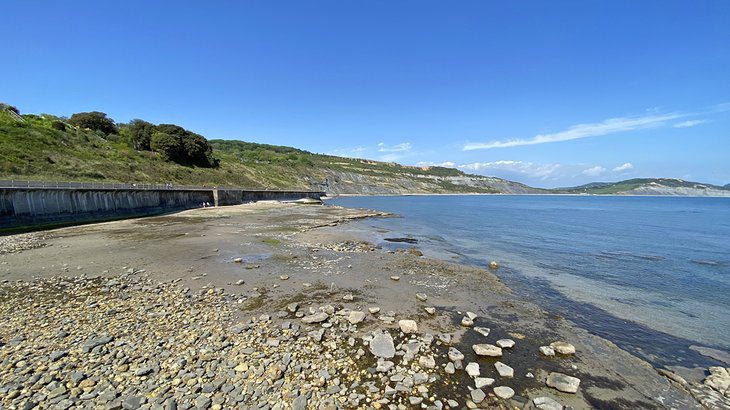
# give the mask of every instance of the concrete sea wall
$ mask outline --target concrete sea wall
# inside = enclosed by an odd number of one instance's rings
[[[318,199],[325,194],[318,192],[294,191],[257,191],[234,189],[102,189],[67,188],[0,188],[0,232],[4,231],[58,225],[64,225],[159,214],[200,207],[204,201],[218,206],[233,205],[261,200],[292,200],[310,197]]]

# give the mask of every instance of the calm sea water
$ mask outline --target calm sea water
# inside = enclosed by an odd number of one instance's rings
[[[691,345],[706,346],[727,351],[730,347],[730,198],[535,196],[403,196],[399,197],[345,197],[332,200],[332,204],[389,211],[402,216],[394,219],[371,219],[358,222],[375,229],[381,237],[412,237],[431,254],[483,266],[491,260],[498,260],[503,267],[497,273],[509,286],[549,310],[562,315],[656,364],[708,365],[707,359],[687,348]]]

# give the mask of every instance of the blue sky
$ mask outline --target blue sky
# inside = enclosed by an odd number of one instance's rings
[[[0,71],[0,100],[17,105],[24,112],[69,115],[77,111],[101,110],[120,122],[140,118],[157,123],[176,123],[211,138],[235,139],[293,146],[313,151],[417,164],[449,164],[470,172],[499,176],[546,187],[647,176],[675,177],[721,184],[730,183],[730,1],[460,1],[338,1],[175,2],[151,1],[100,2],[12,0],[3,2],[0,30],[4,43]]]

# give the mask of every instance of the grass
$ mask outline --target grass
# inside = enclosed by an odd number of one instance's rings
[[[67,125],[65,131],[54,129],[51,124],[65,119],[50,115],[23,115],[24,121],[18,121],[5,111],[0,111],[0,179],[83,181],[138,183],[170,183],[187,185],[232,186],[248,188],[289,189],[321,189],[320,183],[327,179],[347,178],[345,173],[367,176],[373,184],[399,187],[405,181],[416,183],[426,192],[497,192],[492,187],[472,187],[454,184],[442,177],[467,175],[455,169],[439,167],[426,168],[403,166],[399,164],[316,154],[294,148],[240,141],[209,140],[221,165],[217,168],[206,168],[180,165],[162,160],[157,154],[149,151],[136,151],[117,136],[79,129]]]

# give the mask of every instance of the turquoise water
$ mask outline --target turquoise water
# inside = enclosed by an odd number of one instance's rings
[[[357,222],[376,229],[383,237],[410,237],[418,240],[418,246],[434,255],[483,266],[491,260],[498,260],[503,267],[496,273],[512,288],[551,311],[558,313],[656,364],[704,365],[708,362],[687,347],[695,345],[730,351],[730,198],[645,197],[519,196],[402,196],[398,197],[342,197],[329,202],[334,204],[393,212],[402,218],[372,219]]]

